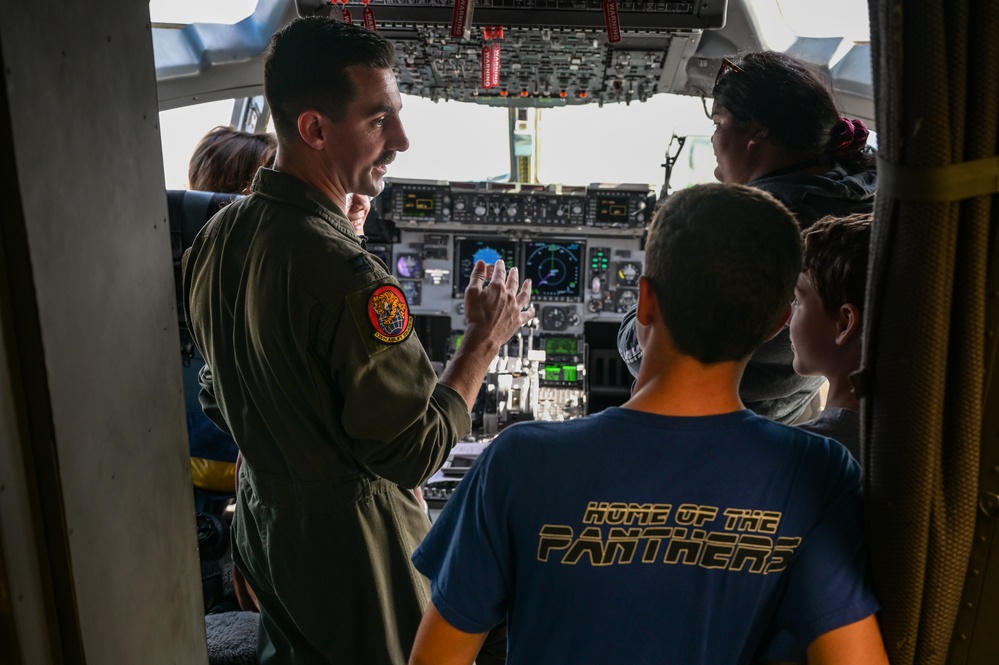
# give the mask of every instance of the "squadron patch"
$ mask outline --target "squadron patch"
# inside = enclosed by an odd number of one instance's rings
[[[386,343],[399,343],[408,338],[412,331],[414,325],[405,296],[399,288],[393,285],[384,285],[375,290],[370,297],[368,304],[368,311],[369,319],[374,329],[374,338]]]

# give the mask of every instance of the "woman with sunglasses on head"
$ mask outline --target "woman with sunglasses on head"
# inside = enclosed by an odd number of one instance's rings
[[[715,126],[712,142],[717,163],[714,176],[723,183],[747,185],[770,193],[792,210],[803,229],[826,215],[842,216],[873,211],[877,180],[875,151],[867,145],[868,131],[862,121],[844,118],[837,109],[831,89],[813,67],[801,60],[782,53],[767,51],[748,53],[732,61],[723,60],[714,83],[712,116]],[[758,413],[782,423],[794,423],[814,415],[809,408],[823,380],[819,377],[799,377],[792,368],[793,355],[786,327],[754,354],[739,386],[744,405]],[[624,316],[617,340],[619,352],[635,377],[643,357],[635,332],[634,308]]]
[[[837,109],[829,86],[808,63],[782,53],[767,51],[747,54],[737,61],[723,61],[713,88],[714,103],[712,116],[715,126],[712,142],[718,164],[714,175],[722,182],[748,185],[771,193],[793,211],[804,229],[826,215],[843,216],[872,210],[877,182],[875,152],[867,145],[868,131],[863,122],[842,117]]]

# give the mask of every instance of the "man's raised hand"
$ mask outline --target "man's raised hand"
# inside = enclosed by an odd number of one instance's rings
[[[535,317],[534,306],[529,306],[531,291],[531,279],[519,284],[519,270],[515,266],[508,271],[502,258],[489,268],[484,261],[477,261],[471,273],[468,287],[465,291],[466,341],[468,337],[489,339],[498,347],[509,340],[518,329]]]

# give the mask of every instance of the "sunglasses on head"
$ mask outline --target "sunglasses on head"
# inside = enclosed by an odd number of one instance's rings
[[[730,60],[726,58],[723,58],[715,79],[714,85],[717,85],[722,78],[727,72],[742,73],[743,71],[740,67]]]

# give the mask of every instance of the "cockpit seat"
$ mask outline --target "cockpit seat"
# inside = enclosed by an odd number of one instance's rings
[[[195,345],[184,316],[181,262],[185,250],[190,247],[196,235],[214,214],[239,197],[239,195],[185,190],[167,190],[167,196],[174,269],[185,402],[196,510],[221,515],[234,497],[235,463],[238,449],[234,440],[219,428],[203,413],[198,398],[200,389],[198,374],[205,362]]]

